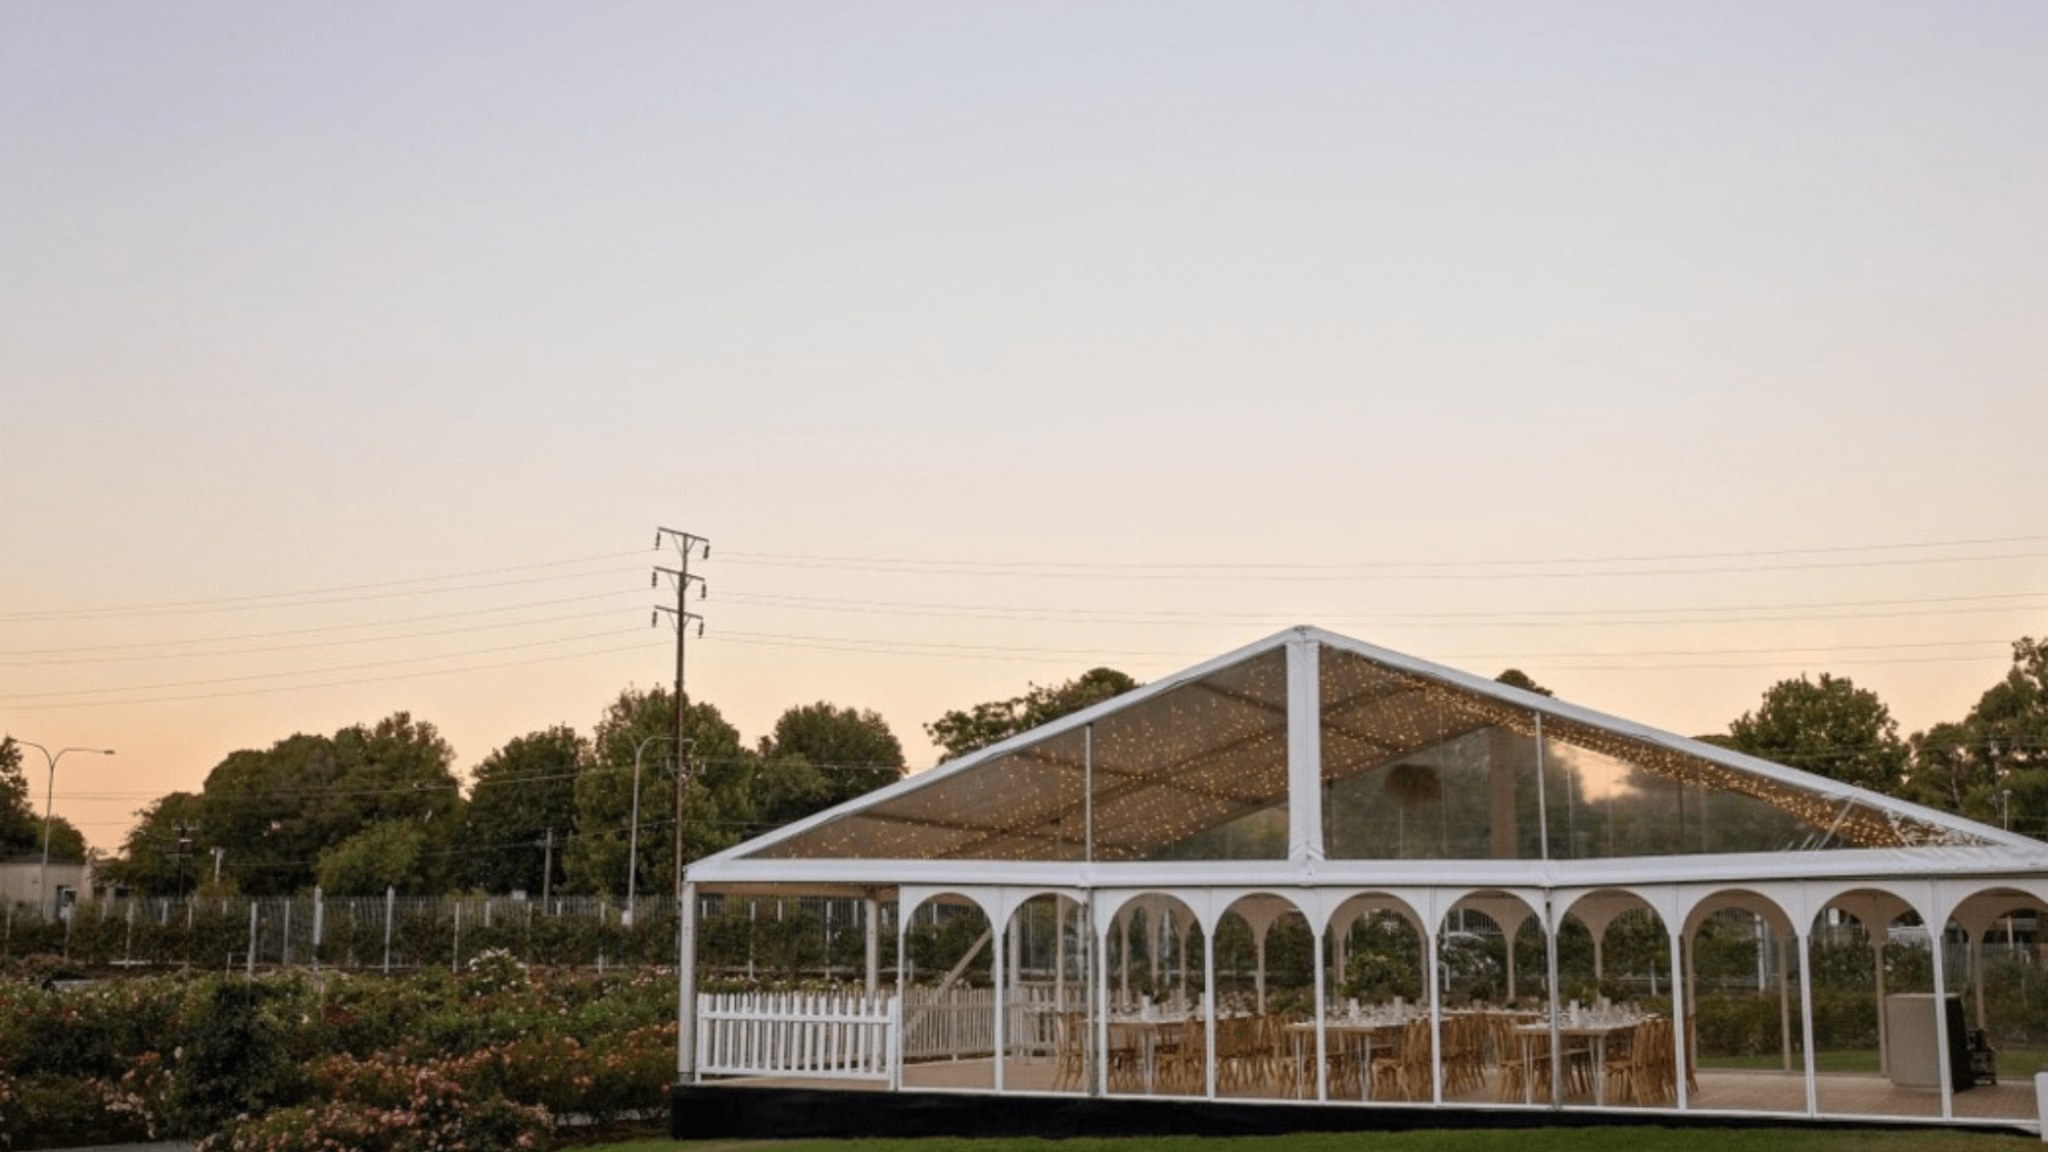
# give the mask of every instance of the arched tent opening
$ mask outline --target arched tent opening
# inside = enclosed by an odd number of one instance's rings
[[[1149,891],[1125,899],[1112,909],[1103,945],[1109,1012],[1097,1020],[1098,1047],[1102,1055],[1097,1083],[1102,1091],[1113,1094],[1206,1095],[1209,1015],[1204,953],[1208,944],[1192,908],[1180,897]]]
[[[903,1084],[931,1090],[994,1089],[999,997],[995,985],[999,952],[986,910],[971,895],[941,892],[915,903],[899,921],[898,951],[904,979],[901,990]]]
[[[2013,887],[1989,887],[1967,895],[1953,908],[1947,925],[1944,973],[1948,990],[1958,993],[1966,1021],[1961,1044],[1968,1071],[1958,1059],[1953,1113],[1960,1116],[2039,1122],[2038,1101],[2030,1087],[2035,1074],[2048,1068],[2048,981],[2043,978],[2041,926],[2048,904],[2042,892]]]
[[[1449,996],[1482,999],[1520,1009],[1538,1009],[1547,1004],[1548,985],[1547,938],[1536,912],[1523,898],[1488,889],[1463,896],[1450,909],[1439,928],[1439,953],[1436,960],[1445,976],[1456,974]]]
[[[1294,901],[1270,893],[1252,893],[1233,900],[1219,916],[1216,931],[1215,964],[1218,1009],[1213,1046],[1217,1096],[1260,1099],[1297,1099],[1314,1097],[1312,1011],[1314,1000],[1314,938],[1307,919]]]
[[[1534,1025],[1547,1018],[1551,983],[1548,935],[1535,909],[1520,896],[1498,890],[1484,890],[1463,896],[1452,905],[1438,925],[1432,970],[1439,1012],[1436,1032],[1441,1048],[1431,1055],[1442,1099],[1547,1107],[1555,1103],[1551,1033]]]
[[[1591,1093],[1598,1104],[1613,1107],[1673,1107],[1680,1099],[1678,1076],[1680,1035],[1675,1012],[1671,935],[1661,915],[1642,897],[1626,890],[1608,889],[1583,895],[1568,908],[1558,932],[1561,1035],[1569,1055],[1590,1065],[1579,1087]]]
[[[1683,984],[1689,1106],[1696,1109],[1799,1113],[1810,1105],[1805,1070],[1800,986],[1804,969],[1793,922],[1778,903],[1752,890],[1726,890],[1709,895],[1691,909],[1683,935],[1685,969]]]
[[[1002,945],[1003,980],[1000,991],[1002,1036],[997,1077],[1006,1089],[1082,1093],[1088,1089],[1090,982],[1088,978],[1089,940],[1083,904],[1067,893],[1041,893],[1019,902],[1009,915]]]
[[[1326,1010],[1322,1018],[1322,1082],[1329,1099],[1374,1101],[1430,1099],[1429,1043],[1427,1035],[1430,1009],[1425,922],[1408,901],[1386,892],[1367,892],[1346,897],[1331,915],[1325,929],[1323,982]],[[1395,1065],[1410,1058],[1424,1061],[1418,1076],[1412,1068],[1402,1077]],[[1410,1093],[1419,1085],[1420,1096]]]
[[[1835,896],[1817,911],[1810,927],[1807,950],[1811,979],[1816,1104],[1820,1113],[1832,1115],[1941,1115],[1943,1078],[1936,1063],[1942,1049],[1934,986],[1933,941],[1909,900],[1881,889],[1858,889]]]

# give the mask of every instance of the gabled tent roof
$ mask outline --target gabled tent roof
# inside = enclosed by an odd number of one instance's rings
[[[1780,824],[1798,834],[1778,847],[1969,848],[1999,850],[2036,869],[2048,860],[2048,846],[2014,834],[1309,627],[1293,628],[707,858],[691,872],[717,874],[722,863],[745,860],[1102,861],[1161,859],[1316,859],[1324,856],[1324,797],[1350,796],[1344,810],[1378,802],[1401,816],[1411,802],[1470,803],[1443,781],[1493,782],[1493,851],[1458,852],[1448,841],[1431,847],[1454,859],[1513,858],[1517,818],[1528,824],[1562,764],[1607,764],[1613,789],[1668,789],[1683,813],[1684,789],[1692,789],[1695,825],[1704,828],[1706,799],[1716,798],[1724,825]],[[1591,804],[1568,784],[1553,804]],[[1660,855],[1679,848],[1608,851],[1604,855]]]

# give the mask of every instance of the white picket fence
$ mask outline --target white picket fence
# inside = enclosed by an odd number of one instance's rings
[[[870,997],[848,994],[762,993],[704,994],[697,999],[697,1067],[704,1075],[871,1079],[898,1083],[899,1062],[989,1057],[995,1051],[995,993],[990,989],[951,989],[944,992],[912,986],[902,998],[889,994]],[[1005,1041],[1012,1058],[1050,1057],[1054,1049],[1053,1020],[1059,1008],[1051,985],[1023,985],[1006,997]]]
[[[991,989],[951,989],[944,992],[914,986],[905,995],[904,1014],[905,1027],[904,1058],[909,1061],[987,1057],[995,1052],[994,1014],[996,993]],[[1054,1052],[1053,1020],[1058,1011],[1052,984],[1026,984],[1013,988],[1005,997],[1005,1046],[1013,1058]],[[1068,990],[1070,1001],[1081,992],[1079,987]]]
[[[705,1075],[766,1076],[885,1080],[896,1084],[898,1068],[893,1042],[902,1032],[901,1002],[895,997],[789,993],[704,994],[698,998],[697,1067]]]

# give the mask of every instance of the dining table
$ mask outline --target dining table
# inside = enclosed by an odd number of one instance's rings
[[[1361,1068],[1361,1100],[1372,1099],[1371,1067],[1373,1051],[1392,1051],[1397,1047],[1401,1032],[1415,1016],[1411,1013],[1381,1011],[1357,1014],[1337,1013],[1325,1017],[1323,1025],[1326,1038],[1348,1040],[1348,1046],[1357,1053]],[[1287,1026],[1286,1030],[1293,1042],[1295,1077],[1294,1091],[1298,1097],[1306,1098],[1312,1090],[1314,1061],[1308,1057],[1316,1029],[1314,1021],[1298,1021]]]
[[[1582,1039],[1587,1040],[1592,1062],[1592,1089],[1595,1105],[1604,1105],[1607,1043],[1610,1037],[1631,1032],[1647,1017],[1631,1013],[1580,1012],[1566,1014],[1555,1023],[1554,1031],[1559,1040]],[[1533,1053],[1536,1039],[1553,1035],[1553,1026],[1549,1019],[1539,1019],[1516,1025],[1513,1031],[1520,1041],[1525,1103],[1533,1103],[1534,1067]]]

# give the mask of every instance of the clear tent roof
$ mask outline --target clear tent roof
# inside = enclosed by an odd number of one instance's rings
[[[1570,859],[1872,847],[1977,846],[2019,842],[2008,833],[1316,630],[1294,629],[724,852],[718,858],[1050,861],[1279,860],[1301,851],[1298,814],[1315,813],[1312,854],[1337,859]],[[1313,645],[1315,660],[1289,663],[1288,647]],[[1317,780],[1312,798],[1294,794]],[[1294,772],[1307,757],[1315,774]]]

